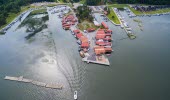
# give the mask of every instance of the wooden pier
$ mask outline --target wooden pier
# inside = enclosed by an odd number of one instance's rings
[[[23,78],[23,76],[17,77],[7,76],[6,75],[4,79],[6,80],[15,81],[26,83],[32,83],[34,85],[47,88],[56,89],[62,89],[63,87],[63,85],[59,84],[53,84],[47,83],[36,81],[29,79]]]
[[[94,60],[88,59],[87,55],[86,57],[81,60],[88,63],[100,64],[101,65],[105,65],[109,66],[110,64],[108,58],[107,58],[103,56],[102,55],[102,60],[96,60],[98,59]],[[97,58],[97,57],[96,56],[96,58]]]

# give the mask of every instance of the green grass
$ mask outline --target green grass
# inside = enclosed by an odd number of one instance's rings
[[[98,29],[98,27],[94,25],[95,24],[86,20],[85,20],[80,23],[79,22],[77,26],[80,30],[84,31],[82,30],[85,30],[89,28],[93,28]]]
[[[127,4],[108,4],[108,7],[120,8],[129,7]]]
[[[57,4],[49,4],[46,6],[50,7],[57,6]]]
[[[83,4],[87,1],[86,0],[82,0],[78,3]]]
[[[138,23],[142,23],[142,21],[138,19],[134,19],[132,20]]]
[[[136,15],[142,15],[143,13],[143,12],[135,10],[136,9],[132,8],[129,6],[128,8]]]
[[[10,23],[19,15],[23,12],[29,9],[29,8],[33,8],[29,6],[23,6],[22,8],[21,6],[21,11],[17,13],[9,13],[9,15],[6,20],[7,23],[4,25],[0,27],[0,29],[1,29],[6,26]]]
[[[132,8],[127,4],[111,4],[107,6],[110,6],[108,7],[121,8],[128,7],[134,14],[139,15],[143,14],[143,13]]]
[[[133,34],[128,34],[130,33],[127,34],[130,39],[135,39],[137,37]]]
[[[116,24],[120,24],[120,22],[117,16],[111,7],[109,7],[110,9],[110,14],[109,14],[106,16]],[[114,16],[114,18],[111,17]]]
[[[35,10],[30,13],[30,15],[34,15],[39,14],[47,13],[47,10],[45,9],[38,9],[40,10]]]
[[[60,4],[61,3],[66,3],[62,0],[58,0]],[[67,1],[69,0],[65,0]]]

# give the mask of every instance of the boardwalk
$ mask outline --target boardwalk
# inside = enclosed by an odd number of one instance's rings
[[[47,88],[56,89],[61,89],[64,87],[60,84],[56,84],[46,83],[38,81],[30,80],[32,79],[27,79],[22,76],[18,77],[7,76],[6,75],[4,79],[6,80],[15,81],[26,83],[32,83],[34,85]]]

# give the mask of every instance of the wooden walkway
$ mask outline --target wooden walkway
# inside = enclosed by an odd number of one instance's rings
[[[94,59],[88,59],[88,57],[83,58],[82,61],[89,63],[100,64],[101,65],[105,65],[109,66],[110,64],[108,58],[107,58],[103,56],[102,60],[103,59],[102,61],[98,60],[97,60],[97,56],[94,56],[96,59],[92,60]]]
[[[29,79],[23,78],[23,76],[17,77],[7,76],[6,75],[4,79],[6,80],[15,81],[26,83],[32,83],[34,85],[43,87],[48,88],[57,89],[61,89],[64,87],[60,84],[51,84],[42,82],[36,81]]]

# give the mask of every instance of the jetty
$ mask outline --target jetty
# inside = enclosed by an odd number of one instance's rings
[[[121,28],[124,29],[127,34],[127,36],[131,39],[135,39],[136,37],[134,33],[132,33],[132,29],[128,26],[127,22],[125,22],[124,18],[123,18],[117,8],[112,8],[116,15],[117,17],[118,15],[118,18],[121,24]]]
[[[60,84],[56,84],[52,83],[54,84],[50,83],[46,83],[38,81],[30,80],[32,79],[27,79],[22,76],[16,77],[9,76],[5,76],[4,79],[7,80],[21,82],[26,83],[30,83],[34,85],[47,88],[56,89],[62,89],[63,87],[64,86]]]
[[[103,57],[102,60],[97,59],[97,57],[96,55],[94,59],[90,59],[90,57],[86,57],[81,60],[88,63],[91,63],[103,65],[108,65],[109,67],[110,64],[108,58],[107,58],[103,56],[101,57]]]

